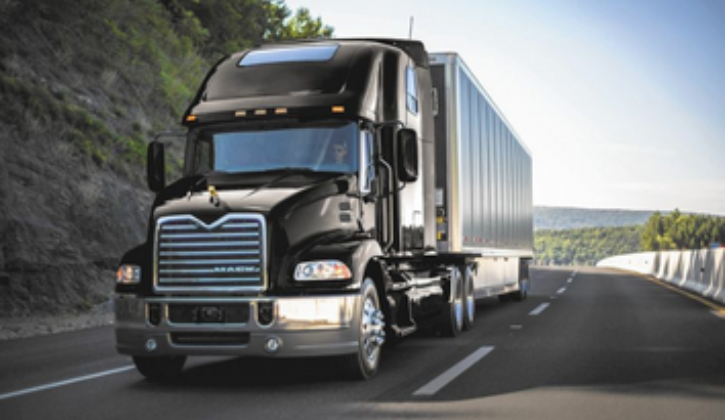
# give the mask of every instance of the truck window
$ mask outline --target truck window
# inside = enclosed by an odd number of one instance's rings
[[[310,46],[290,48],[278,48],[266,50],[257,50],[247,53],[239,62],[239,66],[250,66],[296,62],[318,62],[327,61],[331,59],[337,51],[339,46],[335,44],[326,45]]]
[[[406,70],[406,103],[408,111],[412,113],[417,115],[418,111],[418,100],[417,77],[414,68],[409,66]]]
[[[214,171],[234,173],[243,172],[259,172],[285,168],[306,168],[319,172],[356,173],[359,165],[359,129],[355,123],[338,123],[333,125],[309,127],[297,127],[280,129],[235,131],[231,130],[217,131],[210,129],[202,131],[191,138],[195,143],[193,150],[194,173],[203,173]]]

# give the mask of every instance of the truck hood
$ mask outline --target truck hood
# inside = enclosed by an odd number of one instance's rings
[[[245,185],[239,187],[227,184],[216,188],[216,200],[206,188],[197,188],[192,194],[188,193],[189,184],[170,186],[168,190],[158,196],[154,204],[153,218],[154,222],[159,218],[173,215],[190,214],[207,223],[212,222],[225,215],[231,213],[249,212],[267,215],[276,210],[281,209],[293,203],[297,205],[329,196],[345,192],[350,184],[351,175],[337,175],[305,182],[289,182],[282,185],[265,188],[263,184],[257,185]]]

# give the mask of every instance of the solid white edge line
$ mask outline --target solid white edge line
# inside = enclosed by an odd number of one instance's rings
[[[537,316],[539,315],[550,306],[550,303],[542,303],[532,311],[528,314],[531,316]]]
[[[560,288],[557,292],[557,294],[562,294],[566,291],[566,287],[564,287]]]
[[[491,346],[483,346],[431,381],[413,393],[413,396],[426,396],[433,395],[452,381],[492,351],[495,348]]]
[[[134,369],[134,366],[126,366],[120,368],[114,369],[93,374],[70,379],[53,383],[25,389],[4,394],[0,394],[0,400],[2,400],[50,389],[98,378],[128,371]]]

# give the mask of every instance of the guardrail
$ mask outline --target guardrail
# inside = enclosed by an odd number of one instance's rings
[[[679,251],[651,252],[621,255],[598,261],[597,266],[618,268],[653,276],[668,283],[708,298],[725,304],[725,249],[716,249],[714,250]]]

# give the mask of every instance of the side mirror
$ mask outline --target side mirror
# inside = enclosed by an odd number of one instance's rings
[[[147,183],[150,190],[156,193],[160,192],[165,186],[165,161],[164,144],[155,140],[149,143],[147,157]]]
[[[407,128],[398,131],[397,138],[397,172],[399,180],[406,182],[413,182],[417,180],[419,171],[418,151],[417,136],[415,131]]]

